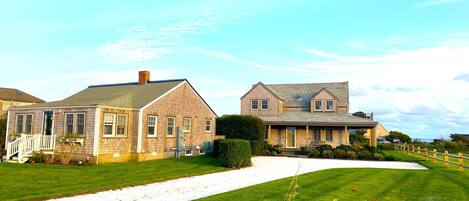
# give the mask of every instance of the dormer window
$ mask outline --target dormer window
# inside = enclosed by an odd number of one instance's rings
[[[322,111],[323,109],[322,105],[322,101],[318,100],[316,100],[315,103],[314,110],[317,111]]]
[[[268,106],[269,101],[267,100],[262,100],[261,107],[262,110],[268,110],[269,108],[269,104]]]
[[[332,101],[327,101],[326,104],[326,110],[329,111],[334,111],[334,102]]]
[[[251,110],[258,110],[259,109],[258,106],[258,100],[251,100]]]

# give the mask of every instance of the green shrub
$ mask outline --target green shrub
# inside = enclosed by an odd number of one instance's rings
[[[265,143],[264,152],[267,155],[277,155],[281,153],[281,145],[272,145]]]
[[[44,163],[46,158],[46,154],[45,154],[41,151],[33,151],[32,155],[29,157],[29,161],[33,163]]]
[[[253,155],[259,155],[262,151],[264,147],[264,143],[260,141],[254,140],[250,140],[252,141],[248,141],[250,142],[251,150]]]
[[[0,156],[3,155],[3,150],[5,150],[5,146],[6,130],[6,119],[0,119]]]
[[[357,155],[355,151],[347,151],[346,154],[346,158],[348,159],[352,159],[353,160],[357,159]]]
[[[309,151],[307,147],[305,146],[301,146],[299,151],[297,151],[293,152],[297,155],[309,155]]]
[[[332,150],[332,146],[328,144],[323,144],[325,145],[321,145],[317,147],[316,147],[321,153],[325,150]]]
[[[357,151],[357,157],[358,159],[367,160],[374,160],[374,154],[371,152],[365,149],[360,149],[362,150]]]
[[[218,140],[214,140],[213,143],[213,153],[212,151],[211,155],[217,157],[219,156],[219,147],[220,141],[223,141],[223,139],[216,139]]]
[[[394,150],[394,144],[390,143],[378,143],[377,148],[380,150]]]
[[[334,156],[334,154],[332,150],[323,150],[325,151],[321,152],[321,156],[324,158],[333,158]]]
[[[389,155],[385,155],[384,160],[389,161],[394,161],[397,160],[393,157],[395,156]]]
[[[344,150],[338,149],[334,149],[333,152],[335,158],[344,159],[346,158],[346,151]]]
[[[312,148],[309,152],[308,156],[314,158],[315,158],[319,157],[321,153],[320,152],[318,149],[314,148]]]
[[[467,149],[467,145],[465,144],[461,141],[450,141],[445,143],[445,149],[452,153],[463,152],[465,152]]]
[[[224,134],[226,139],[242,139],[251,141],[256,140],[264,143],[266,132],[266,127],[264,123],[260,118],[252,116],[240,115],[224,115],[221,117],[217,118],[217,125],[216,123],[217,134]]]
[[[251,152],[250,145],[249,141],[245,140],[237,139],[226,139],[219,142],[219,158],[221,162],[224,167],[235,168],[239,168],[249,166],[251,165]]]
[[[399,142],[406,143],[411,143],[412,140],[411,139],[407,134],[397,131],[390,131],[388,136],[385,137],[387,141],[393,142],[394,139],[398,139],[401,141]]]
[[[384,154],[380,153],[375,153],[374,155],[374,159],[381,161],[383,161],[385,158]]]
[[[339,146],[338,145],[335,149],[337,150],[350,151],[352,150],[352,146],[348,145],[343,145],[343,144]]]

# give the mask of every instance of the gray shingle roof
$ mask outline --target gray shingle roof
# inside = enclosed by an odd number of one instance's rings
[[[285,112],[278,116],[258,116],[268,124],[289,125],[306,125],[317,126],[321,125],[338,126],[367,126],[376,126],[377,122],[367,119],[354,116],[350,114],[344,113],[324,113],[302,112]]]
[[[348,82],[337,82],[335,83],[315,83],[293,84],[265,84],[265,86],[270,88],[273,92],[284,99],[286,107],[301,107],[310,110],[310,101],[313,96],[322,89],[325,88],[335,96],[338,98],[338,106],[349,106],[349,95]]]
[[[63,100],[22,107],[20,108],[31,107],[56,107],[79,106],[104,106],[128,108],[139,109],[143,107],[149,103],[186,80],[184,79],[177,80],[171,80],[153,81],[141,86],[137,82],[120,84],[102,85],[91,86]]]
[[[46,102],[43,100],[26,93],[22,91],[17,89],[7,88],[0,88],[0,100],[11,101],[23,102],[34,103],[41,103]]]

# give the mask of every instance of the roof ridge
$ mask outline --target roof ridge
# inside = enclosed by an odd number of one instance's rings
[[[110,84],[92,85],[88,86],[88,88],[105,87],[119,86],[130,85],[136,85],[139,83],[137,82],[130,82],[126,83],[120,83]],[[160,80],[156,80],[150,81],[147,83],[158,83],[169,82],[184,81],[188,79],[184,78],[182,79],[176,79]]]
[[[301,85],[316,84],[343,84],[348,83],[348,81],[345,81],[341,82],[318,82],[302,83],[292,83],[276,84],[263,84],[266,85]]]

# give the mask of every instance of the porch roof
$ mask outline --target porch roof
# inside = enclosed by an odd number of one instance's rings
[[[345,126],[368,127],[372,127],[376,126],[378,122],[363,118],[354,116],[350,114],[344,113],[324,113],[302,112],[284,112],[278,116],[259,116],[266,124],[275,125],[290,125],[327,126]]]

